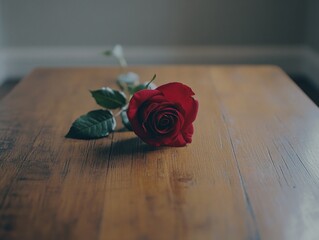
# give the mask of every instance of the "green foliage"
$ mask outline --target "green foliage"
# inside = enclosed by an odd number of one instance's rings
[[[84,139],[94,139],[108,136],[112,132],[113,132],[116,126],[116,122],[114,118],[112,113],[108,110],[95,110],[91,111],[85,115],[80,116],[79,118],[74,121],[69,131],[65,137],[67,138]]]
[[[126,98],[125,94],[121,91],[114,90],[110,88],[106,87],[108,88],[102,88],[98,90],[91,91],[92,96],[95,100],[97,104],[105,108],[110,109],[115,109],[124,107],[126,104]]]
[[[112,50],[107,50],[102,53],[107,56],[111,56],[112,54]]]
[[[128,100],[124,92],[116,90],[107,87],[99,89],[90,91],[92,96],[95,100],[97,104],[106,109],[102,110],[96,110],[88,112],[85,116],[84,114],[74,121],[65,138],[82,139],[95,139],[105,137],[115,130],[116,126],[116,122],[115,117],[120,115],[123,124],[128,130],[132,130],[130,122],[127,115]],[[142,84],[135,85],[131,85],[128,83],[122,83],[125,84],[120,86],[127,91],[131,95],[141,90],[155,88],[150,85],[156,78],[156,73],[150,82]],[[114,117],[111,110],[115,109],[120,109],[118,113]],[[109,50],[103,54],[107,55],[112,54]]]
[[[141,90],[148,89],[150,89],[150,84],[155,80],[156,76],[156,74],[154,74],[153,78],[147,83],[140,84],[136,86],[128,86],[128,90],[131,95],[132,95],[137,92]]]

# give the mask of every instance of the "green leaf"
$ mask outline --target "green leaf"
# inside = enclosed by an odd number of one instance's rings
[[[123,107],[126,105],[126,97],[124,93],[120,91],[114,90],[113,89],[106,87],[108,88],[102,88],[98,90],[91,91],[92,96],[95,100],[97,104],[105,108],[110,109],[115,109]]]
[[[79,118],[74,121],[69,131],[65,137],[67,138],[82,139],[95,139],[108,136],[112,132],[113,132],[116,126],[116,122],[114,117],[112,113],[108,110],[95,110],[89,112],[85,115],[80,116]]]
[[[152,82],[156,79],[156,74],[154,74],[154,75],[150,82],[147,83],[146,88],[147,89]]]
[[[127,116],[127,110],[123,110],[121,113],[121,117],[123,125],[130,131],[132,131],[132,128],[129,120]]]
[[[141,90],[142,90],[146,89],[146,84],[140,84],[136,86],[128,86],[128,90],[131,95],[132,95],[137,92]]]
[[[112,51],[113,50],[107,50],[102,53],[107,56],[111,56],[113,54]]]
[[[131,95],[132,95],[137,92],[141,90],[148,89],[156,89],[153,87],[151,87],[152,85],[147,86],[148,83],[143,83],[145,84],[140,84],[136,86],[128,86],[128,90]]]

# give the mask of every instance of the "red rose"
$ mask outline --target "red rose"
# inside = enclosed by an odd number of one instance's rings
[[[135,93],[130,101],[127,113],[133,131],[145,142],[154,146],[173,146],[177,147],[184,146],[188,143],[191,143],[194,130],[192,124],[196,117],[198,109],[198,102],[192,97],[194,93],[191,88],[183,84],[175,82],[163,85],[154,90],[142,90]]]

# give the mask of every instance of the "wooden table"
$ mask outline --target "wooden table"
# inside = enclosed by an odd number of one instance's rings
[[[88,90],[108,86],[115,87],[114,80],[119,73],[117,68],[89,68],[37,69],[29,75],[6,97],[0,103],[0,239],[140,239],[191,239],[319,239],[319,112],[317,107],[279,68],[272,66],[155,66],[130,68],[147,82],[155,72],[158,77],[156,85],[178,80],[192,87],[200,104],[199,114],[195,124],[193,143],[183,148],[151,148],[144,144],[130,132],[117,132],[106,138],[92,141],[64,139],[73,120],[90,110],[99,108],[90,96]]]

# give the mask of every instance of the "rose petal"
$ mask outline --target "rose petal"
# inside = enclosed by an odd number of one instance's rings
[[[193,124],[191,124],[184,129],[182,134],[184,138],[187,143],[191,143],[192,141],[192,136],[194,132],[194,129]]]
[[[196,118],[198,111],[198,101],[190,97],[190,98],[187,104],[184,104],[185,116],[185,126],[187,126],[193,122]]]
[[[133,111],[133,109],[138,109],[144,102],[153,97],[157,95],[161,95],[161,92],[157,90],[142,90],[137,92],[136,92],[132,98],[131,99],[129,104],[128,115],[129,117],[129,110]]]
[[[169,146],[180,147],[182,147],[186,145],[187,143],[184,138],[182,134],[178,134],[175,139],[171,142]]]
[[[169,83],[161,86],[156,89],[157,90],[161,92],[167,100],[175,102],[180,104],[182,108],[185,112],[185,125],[192,123],[195,119],[197,115],[198,109],[198,102],[192,97],[194,93],[191,88],[181,83],[175,82],[171,83]]]
[[[157,95],[161,95],[160,91],[154,90],[142,90],[140,91],[135,93],[131,99],[128,107],[127,114],[133,130],[140,138],[147,138],[147,134],[144,130],[142,125],[139,121],[138,114],[138,112],[141,106],[144,102]]]
[[[192,141],[192,137],[194,130],[192,123],[195,119],[198,111],[198,102],[193,98],[194,92],[186,85],[179,83],[170,83],[161,86],[155,90],[143,90],[134,94],[130,102],[128,109],[128,117],[131,123],[133,131],[145,142],[154,146],[161,146],[163,145],[179,147],[184,146]]]
[[[172,83],[165,84],[160,86],[155,90],[157,90],[163,93],[165,97],[169,100],[173,100],[174,101],[177,99],[183,99],[186,97],[195,95],[191,88],[181,83],[176,82],[172,82]]]

